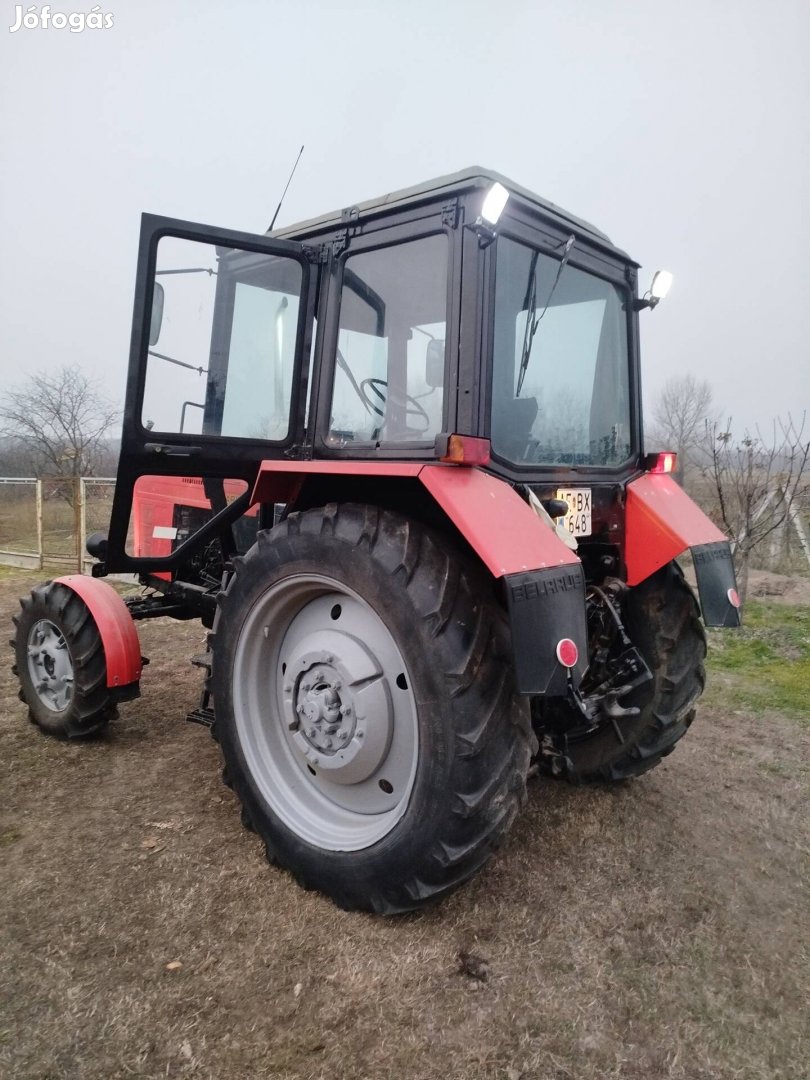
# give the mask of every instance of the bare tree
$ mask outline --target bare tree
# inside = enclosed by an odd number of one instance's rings
[[[4,400],[0,401],[0,434],[7,436],[23,455],[32,474],[66,477],[93,475],[99,460],[109,447],[108,433],[118,418],[118,412],[104,397],[97,384],[76,366],[65,366],[55,372],[32,375],[19,387],[6,392]]]
[[[693,457],[703,438],[706,422],[711,419],[713,392],[709,383],[690,374],[671,377],[667,380],[653,407],[651,436],[663,444],[661,448],[675,451],[678,455],[676,471],[676,478],[683,484],[687,471],[687,466],[693,463]]]
[[[804,435],[806,417],[804,413],[798,426],[791,416],[773,421],[771,437],[766,441],[759,430],[752,436],[747,430],[739,440],[734,437],[730,417],[723,431],[716,421],[707,421],[704,430],[704,444],[706,463],[702,468],[716,493],[721,523],[732,543],[735,559],[741,603],[745,603],[751,557],[767,538],[783,527],[790,518],[798,499],[806,494],[810,488],[808,469],[810,442]]]

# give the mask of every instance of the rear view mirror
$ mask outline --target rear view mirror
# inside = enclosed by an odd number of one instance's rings
[[[432,388],[441,388],[444,384],[445,344],[443,340],[432,338],[427,345],[426,356],[425,381],[426,385]]]
[[[164,305],[164,288],[160,283],[154,282],[149,339],[149,347],[156,344],[159,338],[161,329]]]

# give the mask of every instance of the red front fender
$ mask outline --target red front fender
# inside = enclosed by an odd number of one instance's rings
[[[55,580],[75,592],[85,603],[95,622],[102,640],[105,658],[108,687],[122,688],[137,683],[141,674],[142,664],[138,634],[131,616],[124,602],[111,585],[99,579],[76,574],[61,577]]]

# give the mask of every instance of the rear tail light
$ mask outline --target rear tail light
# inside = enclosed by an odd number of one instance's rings
[[[578,659],[578,648],[574,641],[568,638],[564,638],[559,641],[556,648],[556,656],[561,665],[569,669],[576,666]]]
[[[645,459],[645,465],[648,472],[656,474],[667,474],[675,472],[677,457],[677,453],[668,451],[648,455]]]
[[[733,607],[738,609],[740,606],[740,598],[738,593],[735,588],[730,588],[727,593],[728,599],[730,603]]]

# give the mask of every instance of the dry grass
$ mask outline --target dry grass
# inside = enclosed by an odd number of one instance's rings
[[[186,661],[199,647],[200,627],[159,621],[141,626],[144,651],[152,657],[141,700],[127,706],[108,737],[80,746],[45,739],[25,721],[7,665],[0,676],[0,754],[3,798],[0,816],[0,1075],[30,1080],[186,1077],[196,1080],[471,1078],[794,1080],[807,1075],[808,907],[802,889],[808,854],[806,782],[810,734],[786,716],[726,710],[716,696],[676,754],[646,779],[620,788],[581,790],[539,782],[505,849],[482,875],[439,907],[423,914],[386,920],[342,912],[263,862],[259,841],[241,828],[233,796],[220,784],[218,751],[204,730],[182,723],[198,692],[198,674]],[[0,619],[5,625],[30,577],[7,573],[0,577]],[[487,961],[486,982],[459,972],[460,950]]]

